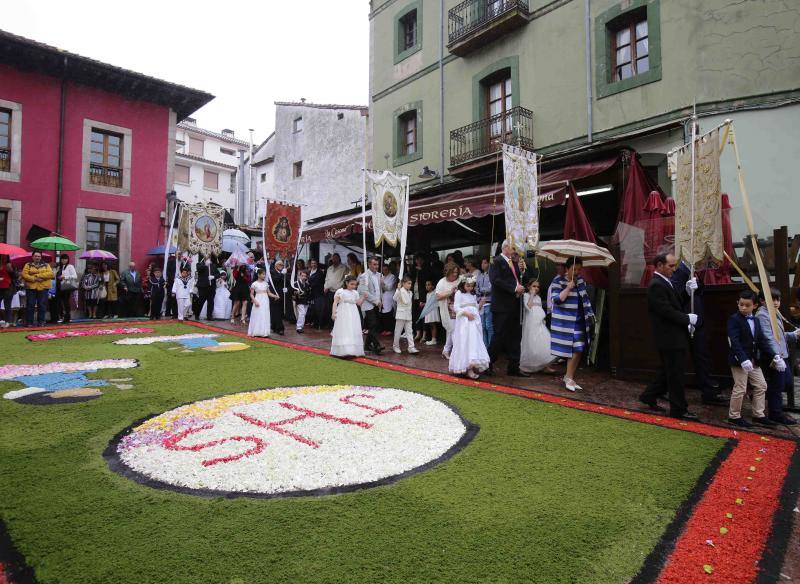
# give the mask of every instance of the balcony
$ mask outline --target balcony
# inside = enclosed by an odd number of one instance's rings
[[[4,148],[0,148],[0,172],[10,172],[11,168],[11,150]]]
[[[479,166],[487,162],[494,162],[495,158],[491,156],[501,150],[503,144],[509,144],[533,150],[533,111],[517,106],[507,111],[478,121],[451,131],[450,136],[450,169],[453,174]]]
[[[122,188],[123,184],[123,170],[120,168],[108,167],[96,164],[90,164],[90,170],[89,172],[91,184],[105,187]]]
[[[505,34],[522,26],[528,22],[528,0],[466,0],[448,11],[448,48],[450,52],[459,56],[463,56]]]

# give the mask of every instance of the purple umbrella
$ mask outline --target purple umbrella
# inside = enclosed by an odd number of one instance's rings
[[[80,255],[79,259],[100,260],[116,260],[117,258],[113,253],[103,250],[97,249],[89,250]]]

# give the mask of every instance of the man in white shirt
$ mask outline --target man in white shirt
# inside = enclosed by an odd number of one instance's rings
[[[364,346],[365,350],[372,350],[376,355],[380,355],[383,349],[378,339],[378,315],[381,305],[381,276],[378,270],[379,264],[377,258],[370,258],[368,264],[368,271],[360,276],[358,290],[360,296],[365,297],[361,307],[364,318],[363,324],[367,332],[365,339]]]
[[[335,292],[340,289],[343,285],[346,272],[346,267],[341,262],[341,258],[338,253],[334,253],[331,257],[330,264],[326,271],[323,289],[324,301],[323,306],[320,312],[320,326],[332,328],[331,315]]]

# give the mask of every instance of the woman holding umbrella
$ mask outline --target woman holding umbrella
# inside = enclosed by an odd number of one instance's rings
[[[87,267],[86,271],[81,281],[80,286],[84,293],[84,301],[89,319],[97,319],[97,309],[101,287],[103,283],[97,272],[96,264],[90,263]]]
[[[73,293],[78,287],[78,276],[74,266],[70,265],[70,260],[68,255],[64,253],[60,257],[58,266],[56,270],[56,296],[57,314],[63,317],[63,323],[68,324],[71,319],[71,298]]]
[[[101,265],[100,271],[101,287],[99,294],[103,310],[103,318],[117,318],[117,309],[119,273],[110,266],[109,263],[104,261]]]

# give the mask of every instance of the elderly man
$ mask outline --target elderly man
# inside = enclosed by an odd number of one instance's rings
[[[136,269],[136,265],[134,261],[130,261],[128,268],[121,276],[121,283],[124,293],[125,316],[134,317],[139,316],[139,308],[141,304],[142,290],[142,276]]]
[[[331,313],[335,292],[342,288],[347,270],[346,266],[341,263],[341,258],[338,253],[334,253],[331,257],[329,266],[326,272],[323,286],[324,302],[320,312],[321,321],[319,326],[324,326],[331,327]]]
[[[509,375],[520,377],[530,377],[530,374],[521,371],[519,367],[521,338],[522,332],[520,321],[520,299],[524,292],[518,265],[512,258],[514,250],[508,240],[504,240],[501,246],[501,254],[496,256],[489,270],[489,276],[492,293],[492,300],[491,307],[493,326],[493,338],[488,352],[493,366],[501,352],[505,353],[508,359],[508,366],[507,371]]]
[[[657,404],[657,399],[667,391],[670,405],[670,417],[688,420],[697,420],[697,416],[689,411],[684,391],[686,365],[689,349],[689,333],[693,326],[697,324],[697,314],[686,314],[683,310],[681,299],[671,280],[677,265],[677,260],[673,254],[659,254],[654,259],[655,274],[648,287],[648,309],[656,344],[661,362],[661,367],[654,380],[638,398],[652,410],[664,412],[664,408]]]
[[[381,306],[381,275],[378,270],[379,264],[377,258],[370,258],[368,262],[368,270],[360,276],[358,289],[359,295],[365,298],[361,307],[364,318],[364,326],[367,331],[364,344],[365,351],[370,350],[379,355],[384,351],[378,340],[378,316]]]

